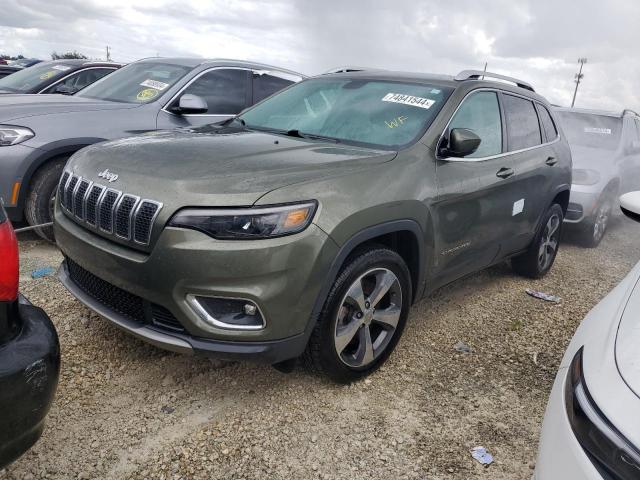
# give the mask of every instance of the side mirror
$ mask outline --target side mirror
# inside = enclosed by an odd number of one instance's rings
[[[172,109],[173,112],[179,114],[202,114],[208,112],[208,104],[203,98],[196,95],[190,94],[185,94],[180,97],[178,105]]]
[[[621,195],[619,199],[621,211],[628,217],[635,221],[640,222],[640,191],[634,191]]]
[[[78,92],[77,91],[77,90],[64,84],[58,84],[54,89],[52,93],[66,95],[72,95]]]
[[[472,131],[472,130],[464,128],[455,128],[450,131],[447,145],[442,149],[442,153],[446,156],[455,157],[465,157],[472,154],[477,150],[481,143],[481,138]]]

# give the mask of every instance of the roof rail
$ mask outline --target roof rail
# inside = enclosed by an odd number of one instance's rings
[[[381,70],[379,69],[371,68],[367,67],[355,66],[342,66],[335,68],[331,69],[323,73],[323,75],[328,74],[340,73],[344,73],[364,71]]]
[[[624,109],[622,113],[622,117],[623,116],[627,114],[631,114],[640,117],[640,114],[639,114],[635,111],[631,109]]]
[[[459,81],[463,81],[472,79],[477,80],[482,79],[486,77],[507,81],[513,83],[519,87],[535,92],[534,88],[528,83],[518,79],[511,77],[499,74],[477,70],[464,70],[454,77],[454,80]]]

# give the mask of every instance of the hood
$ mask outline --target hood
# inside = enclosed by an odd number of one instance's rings
[[[624,380],[639,398],[640,396],[640,286],[640,282],[637,282],[631,293],[621,318],[616,338],[615,350],[616,362],[620,373]]]
[[[132,108],[138,107],[140,105],[105,101],[79,97],[54,94],[44,95],[15,94],[0,95],[0,122],[6,123],[10,121],[32,116],[41,115],[45,115],[102,110],[112,110]]]
[[[574,169],[589,169],[598,171],[600,173],[610,172],[614,160],[617,155],[616,150],[611,150],[575,145],[571,145],[572,160]]]
[[[292,184],[335,175],[340,175],[393,159],[397,153],[316,141],[260,132],[242,130],[220,129],[212,133],[198,133],[192,130],[157,132],[141,136],[102,143],[82,150],[71,158],[68,166],[74,173],[95,182],[105,185],[106,181],[97,175],[106,170],[118,176],[108,187],[164,203],[166,212],[186,206],[250,206],[269,191]]]

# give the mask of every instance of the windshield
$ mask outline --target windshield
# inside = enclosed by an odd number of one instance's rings
[[[53,62],[48,62],[35,65],[16,72],[4,78],[0,79],[0,90],[4,90],[16,93],[27,93],[42,84],[43,86],[51,81],[67,75],[72,68],[71,66]]]
[[[310,79],[297,84],[257,105],[239,117],[250,128],[290,132],[294,131],[302,135],[329,137],[343,142],[377,147],[387,149],[397,149],[416,141],[429,126],[451,93],[451,88],[432,85],[382,80],[329,78]]]
[[[601,115],[560,111],[557,112],[562,126],[570,145],[574,145],[595,148],[610,150],[616,150],[620,141],[622,122],[620,118]]]
[[[137,103],[142,104],[154,101],[190,71],[192,67],[162,63],[142,62],[128,65],[107,76],[80,92],[76,96],[125,103]]]

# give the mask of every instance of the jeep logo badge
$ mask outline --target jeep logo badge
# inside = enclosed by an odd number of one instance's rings
[[[98,173],[98,177],[102,178],[106,180],[110,183],[114,182],[118,179],[118,175],[108,171],[110,170],[106,169],[103,171]]]

